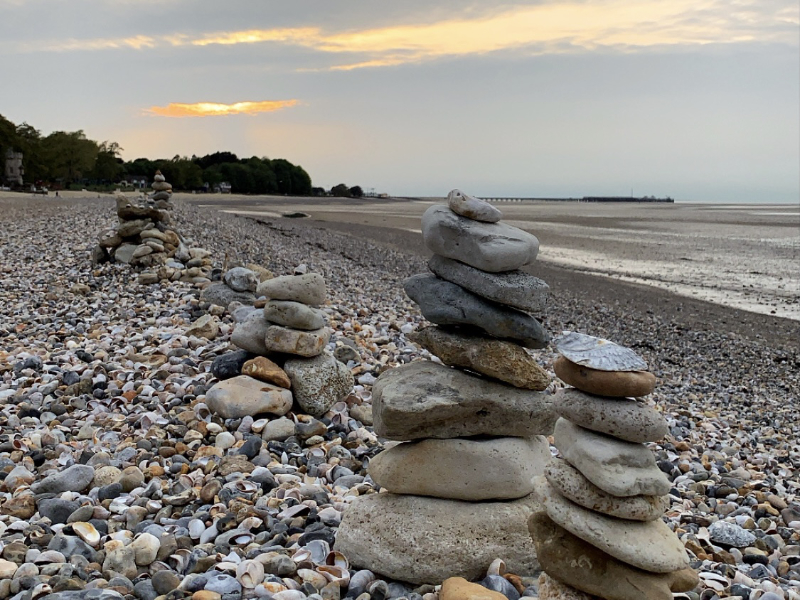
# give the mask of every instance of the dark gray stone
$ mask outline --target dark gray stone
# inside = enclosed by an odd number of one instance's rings
[[[255,301],[256,297],[253,293],[247,292],[238,292],[232,289],[223,283],[215,283],[210,285],[201,292],[201,300],[213,304],[226,307],[233,301],[237,301],[246,304],[252,305]]]
[[[213,376],[220,380],[228,379],[240,375],[244,363],[255,356],[245,350],[238,350],[221,355],[214,359],[210,369]]]
[[[497,338],[513,340],[527,348],[544,348],[551,337],[537,320],[527,314],[484,299],[454,284],[429,274],[423,274],[410,277],[404,281],[403,286],[408,296],[419,305],[423,316],[431,322],[441,325],[465,325],[475,327]]]
[[[35,494],[59,494],[66,491],[82,492],[90,485],[94,477],[94,470],[91,466],[78,464],[57,472],[48,476],[42,480],[31,485],[31,491]]]
[[[68,536],[61,534],[57,534],[52,538],[47,547],[48,550],[54,550],[62,553],[68,559],[74,555],[82,556],[90,562],[94,562],[96,557],[96,551],[82,540],[76,536]]]
[[[51,523],[58,524],[66,523],[72,513],[80,507],[79,502],[66,500],[59,498],[53,498],[51,499],[43,499],[38,504],[38,509],[41,516],[50,519]]]

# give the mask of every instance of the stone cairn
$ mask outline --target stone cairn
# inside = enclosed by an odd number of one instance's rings
[[[326,325],[326,314],[317,307],[326,302],[326,286],[323,277],[316,272],[265,279],[256,285],[257,273],[239,266],[225,274],[225,281],[239,294],[254,292],[261,300],[250,306],[234,301],[229,305],[236,323],[230,341],[241,350],[219,356],[211,366],[212,373],[221,381],[208,391],[205,402],[209,411],[225,419],[253,418],[259,415],[271,415],[282,419],[260,419],[250,430],[262,433],[264,439],[285,439],[294,434],[295,423],[284,417],[296,402],[301,412],[320,417],[352,391],[354,380],[348,368],[325,350],[332,332]],[[326,426],[317,420],[315,424],[324,433]]]
[[[448,206],[432,205],[421,218],[424,243],[434,254],[428,265],[433,274],[418,274],[404,281],[405,292],[419,306],[424,317],[435,324],[409,337],[443,362],[419,361],[382,373],[373,387],[373,416],[375,432],[382,437],[402,442],[383,451],[369,462],[369,474],[386,492],[356,498],[345,514],[337,536],[337,548],[355,564],[401,581],[438,584],[450,577],[481,578],[495,558],[504,560],[509,570],[527,576],[539,570],[527,526],[528,518],[540,507],[532,496],[534,476],[541,474],[551,455],[544,434],[552,433],[555,418],[547,388],[550,379],[524,348],[543,348],[550,338],[539,322],[527,313],[542,313],[549,288],[543,281],[518,269],[536,259],[539,243],[535,236],[500,222],[502,212],[489,204],[455,190],[448,195]],[[484,583],[500,591],[511,585],[499,575],[489,575]]]
[[[210,282],[212,267],[209,252],[203,248],[189,247],[172,224],[172,211],[174,207],[171,201],[172,187],[165,179],[161,172],[157,171],[154,178],[152,195],[133,199],[121,194],[116,196],[116,209],[119,222],[116,228],[105,231],[100,235],[98,244],[93,251],[93,262],[98,263],[110,261],[129,264],[142,270],[138,278],[140,284],[156,283],[162,280],[182,281],[205,285]]]
[[[643,359],[629,349],[605,340],[568,331],[553,342],[560,355],[553,366],[558,377],[571,386],[555,393],[554,406],[559,418],[555,424],[554,442],[562,458],[552,460],[542,476],[535,477],[535,495],[546,509],[533,515],[528,524],[542,568],[540,599],[671,600],[674,592],[691,591],[699,582],[681,542],[661,518],[669,506],[670,481],[658,467],[653,454],[643,443],[661,440],[668,433],[667,422],[657,410],[637,399],[653,392],[656,381]]]

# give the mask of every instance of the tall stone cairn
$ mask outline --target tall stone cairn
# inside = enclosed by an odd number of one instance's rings
[[[544,435],[552,433],[555,419],[547,375],[524,348],[544,348],[550,336],[530,313],[542,313],[549,288],[543,281],[518,269],[536,259],[539,243],[534,235],[500,222],[502,212],[489,204],[455,190],[448,195],[448,205],[432,205],[421,218],[424,243],[435,254],[428,263],[432,273],[416,275],[403,282],[406,293],[419,306],[424,317],[433,323],[410,337],[443,362],[418,361],[383,373],[373,387],[373,419],[376,434],[400,443],[380,453],[369,463],[369,475],[387,492],[358,497],[346,511],[337,536],[337,547],[352,563],[392,578],[418,584],[438,584],[450,577],[481,578],[495,558],[504,560],[510,572],[529,575],[539,570],[534,547],[527,530],[527,519],[541,507],[532,495],[534,477],[541,474],[551,455]]]
[[[553,366],[558,377],[570,386],[555,393],[554,406],[559,416],[555,426],[554,442],[562,458],[552,460],[542,476],[535,477],[535,495],[545,507],[530,518],[529,527],[544,574],[540,578],[540,599],[671,600],[674,592],[690,591],[700,582],[692,569],[682,543],[661,518],[669,506],[670,481],[658,467],[653,454],[643,443],[661,440],[669,429],[661,413],[640,398],[653,392],[656,380],[642,358],[629,349],[603,339],[567,331],[552,343],[560,355]]]
[[[306,273],[265,279],[259,283],[257,272],[238,266],[225,274],[225,283],[238,293],[253,293],[263,299],[258,307],[241,305],[232,312],[237,323],[230,339],[240,350],[219,357],[211,367],[212,373],[221,381],[208,391],[205,401],[209,410],[225,419],[237,419],[262,415],[272,419],[285,415],[297,404],[297,411],[320,417],[352,391],[354,379],[348,368],[325,350],[332,332],[326,325],[326,315],[318,307],[325,303],[327,294],[325,280],[319,273]]]

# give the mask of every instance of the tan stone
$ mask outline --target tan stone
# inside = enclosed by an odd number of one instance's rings
[[[543,476],[536,478],[534,495],[544,506],[548,516],[556,523],[571,533],[619,560],[627,564],[652,573],[667,573],[688,567],[689,559],[683,545],[678,538],[662,520],[644,522],[623,520],[593,512],[578,505],[559,495]]]
[[[656,377],[651,373],[643,371],[603,371],[582,366],[572,362],[560,355],[553,364],[556,375],[565,382],[584,392],[601,396],[618,397],[639,397],[648,395],[655,389]]]
[[[313,357],[321,354],[330,338],[331,332],[327,327],[313,331],[298,331],[275,325],[267,327],[265,337],[265,346],[268,351],[278,352],[307,357]]]
[[[285,371],[272,361],[265,357],[260,356],[245,362],[242,368],[242,374],[250,376],[255,378],[287,389],[291,388],[291,381]]]
[[[669,496],[640,495],[625,497],[620,497],[609,494],[596,486],[565,460],[554,459],[547,466],[544,471],[545,476],[550,484],[562,495],[568,499],[588,509],[619,518],[640,521],[652,521],[660,518],[669,507]]]
[[[219,332],[219,323],[217,318],[207,314],[205,314],[198,318],[186,331],[186,335],[200,337],[212,340],[216,338]]]
[[[540,391],[546,389],[550,382],[550,377],[522,347],[512,343],[483,336],[458,333],[437,327],[427,327],[407,337],[441,359],[445,364],[471,370],[510,384],[515,387]]]
[[[460,577],[452,577],[445,580],[442,584],[439,594],[439,600],[507,600],[505,596],[498,592],[490,590],[478,584],[469,582],[465,579]]]
[[[598,598],[582,592],[551,577],[546,572],[540,574],[539,581],[538,600],[603,600],[602,598]]]
[[[672,600],[672,594],[693,589],[699,582],[698,575],[691,569],[687,568],[663,574],[655,574],[629,566],[582,540],[556,524],[545,513],[537,513],[531,517],[528,524],[542,568],[552,577],[558,580],[569,582],[569,585],[583,592],[596,595],[607,600]]]
[[[399,444],[378,454],[369,463],[369,474],[376,483],[393,493],[410,494],[471,501],[512,499],[524,497],[533,491],[532,478],[541,474],[550,457],[549,446],[543,435],[531,438],[427,439]]]
[[[245,266],[245,268],[254,272],[259,282],[262,282],[274,278],[273,272],[266,268],[254,263],[250,263]]]
[[[245,375],[241,375],[218,383],[206,393],[206,404],[211,411],[225,418],[239,418],[264,413],[268,413],[281,416],[287,413],[291,408],[293,401],[292,393],[285,389],[255,379]]]

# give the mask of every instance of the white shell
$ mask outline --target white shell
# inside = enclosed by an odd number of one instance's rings
[[[647,370],[647,364],[643,359],[630,349],[607,340],[575,332],[566,331],[553,340],[553,345],[558,352],[571,362],[593,369],[605,371],[642,371]]]
[[[245,560],[236,567],[236,577],[243,587],[248,588],[254,588],[264,580],[265,576],[264,566],[259,562],[252,560]]]
[[[93,525],[87,522],[74,522],[72,527],[76,534],[85,542],[91,546],[95,546],[99,543],[101,538],[100,534]]]

